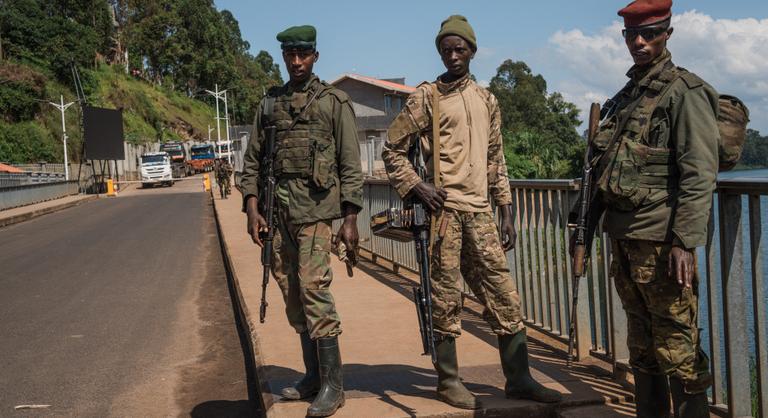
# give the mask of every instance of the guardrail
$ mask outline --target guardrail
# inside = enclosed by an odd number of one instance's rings
[[[72,181],[66,182],[62,181],[53,183],[42,183],[8,187],[0,187],[0,210],[37,203],[80,193],[77,181]]]
[[[26,185],[31,184],[58,182],[64,181],[65,177],[63,173],[43,172],[8,173],[2,172],[0,175],[0,188]]]
[[[700,326],[707,329],[709,342],[705,348],[710,356],[714,383],[710,394],[713,410],[733,417],[768,416],[768,352],[766,312],[767,292],[763,260],[767,251],[762,233],[764,221],[762,214],[768,190],[768,179],[733,179],[719,181],[716,202],[712,210],[709,245],[698,252],[707,268],[700,269],[701,313]],[[567,215],[578,194],[579,182],[572,180],[510,181],[513,198],[513,212],[518,233],[515,249],[508,254],[508,261],[521,298],[522,310],[527,324],[562,342],[567,342],[571,295],[571,259],[566,248],[570,233],[567,227]],[[576,348],[578,359],[594,356],[613,363],[617,371],[624,371],[629,356],[626,341],[626,318],[617,294],[608,275],[611,255],[606,234],[600,230],[593,246],[586,279],[580,282]],[[387,259],[397,268],[402,267],[415,271],[417,267],[412,243],[400,243],[374,236],[370,229],[370,216],[388,208],[402,206],[400,198],[385,180],[366,180],[364,187],[364,207],[357,217],[362,248],[377,258]]]

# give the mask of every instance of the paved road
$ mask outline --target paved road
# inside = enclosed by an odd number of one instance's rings
[[[0,416],[246,416],[252,413],[248,397],[248,381],[217,237],[211,202],[200,190],[200,181],[176,183],[171,189],[130,190],[113,199],[103,199],[0,230]],[[14,410],[17,405],[51,405],[46,409]]]

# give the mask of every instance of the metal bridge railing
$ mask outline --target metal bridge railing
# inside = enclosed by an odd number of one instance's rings
[[[700,274],[700,327],[707,329],[704,347],[710,356],[714,382],[710,395],[715,410],[733,417],[768,416],[768,393],[767,288],[764,259],[767,252],[763,236],[768,196],[768,179],[732,179],[719,181],[711,219],[709,245],[699,250]],[[571,299],[571,259],[567,250],[570,233],[567,227],[567,216],[578,195],[579,182],[572,180],[515,180],[510,182],[513,198],[513,213],[518,234],[515,249],[508,253],[508,261],[521,298],[522,308],[527,324],[556,339],[567,342]],[[593,245],[586,279],[580,282],[576,348],[578,359],[593,356],[609,361],[622,371],[629,357],[626,341],[626,318],[609,274],[611,255],[607,235],[600,229]],[[400,207],[401,199],[384,180],[366,180],[364,187],[364,206],[357,218],[362,247],[375,257],[385,259],[397,266],[413,270],[417,268],[413,243],[400,243],[374,236],[369,225],[370,215],[390,207]]]

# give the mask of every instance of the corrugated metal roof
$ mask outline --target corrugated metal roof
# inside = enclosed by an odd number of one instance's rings
[[[416,88],[411,86],[378,79],[357,74],[350,73],[344,74],[330,84],[335,85],[347,79],[352,79],[373,85],[384,89],[391,90],[407,94],[415,92]]]

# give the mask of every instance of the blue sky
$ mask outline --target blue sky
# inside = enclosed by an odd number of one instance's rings
[[[235,0],[216,0],[217,7],[231,11],[238,20],[244,37],[251,45],[252,53],[265,49],[280,63],[285,77],[276,33],[291,25],[312,24],[318,28],[318,46],[321,56],[314,70],[320,77],[330,81],[345,73],[352,72],[380,78],[403,77],[412,85],[424,80],[432,80],[444,70],[434,47],[434,38],[442,20],[450,14],[464,14],[473,26],[478,37],[479,51],[471,66],[477,80],[488,81],[493,77],[499,64],[506,59],[523,60],[537,73],[544,76],[551,91],[558,91],[584,109],[591,100],[600,100],[611,95],[624,84],[623,73],[629,66],[629,58],[622,46],[616,12],[628,1],[611,2],[600,0],[519,2],[479,0],[471,2],[421,0],[377,2],[339,0],[315,1],[269,2]],[[676,0],[673,9],[679,20],[670,47],[677,63],[701,75],[718,89],[744,98],[752,110],[754,127],[768,134],[768,73],[768,1]],[[720,56],[722,51],[729,51],[720,60],[723,64],[710,60],[714,56]],[[742,64],[733,69],[732,61]]]

